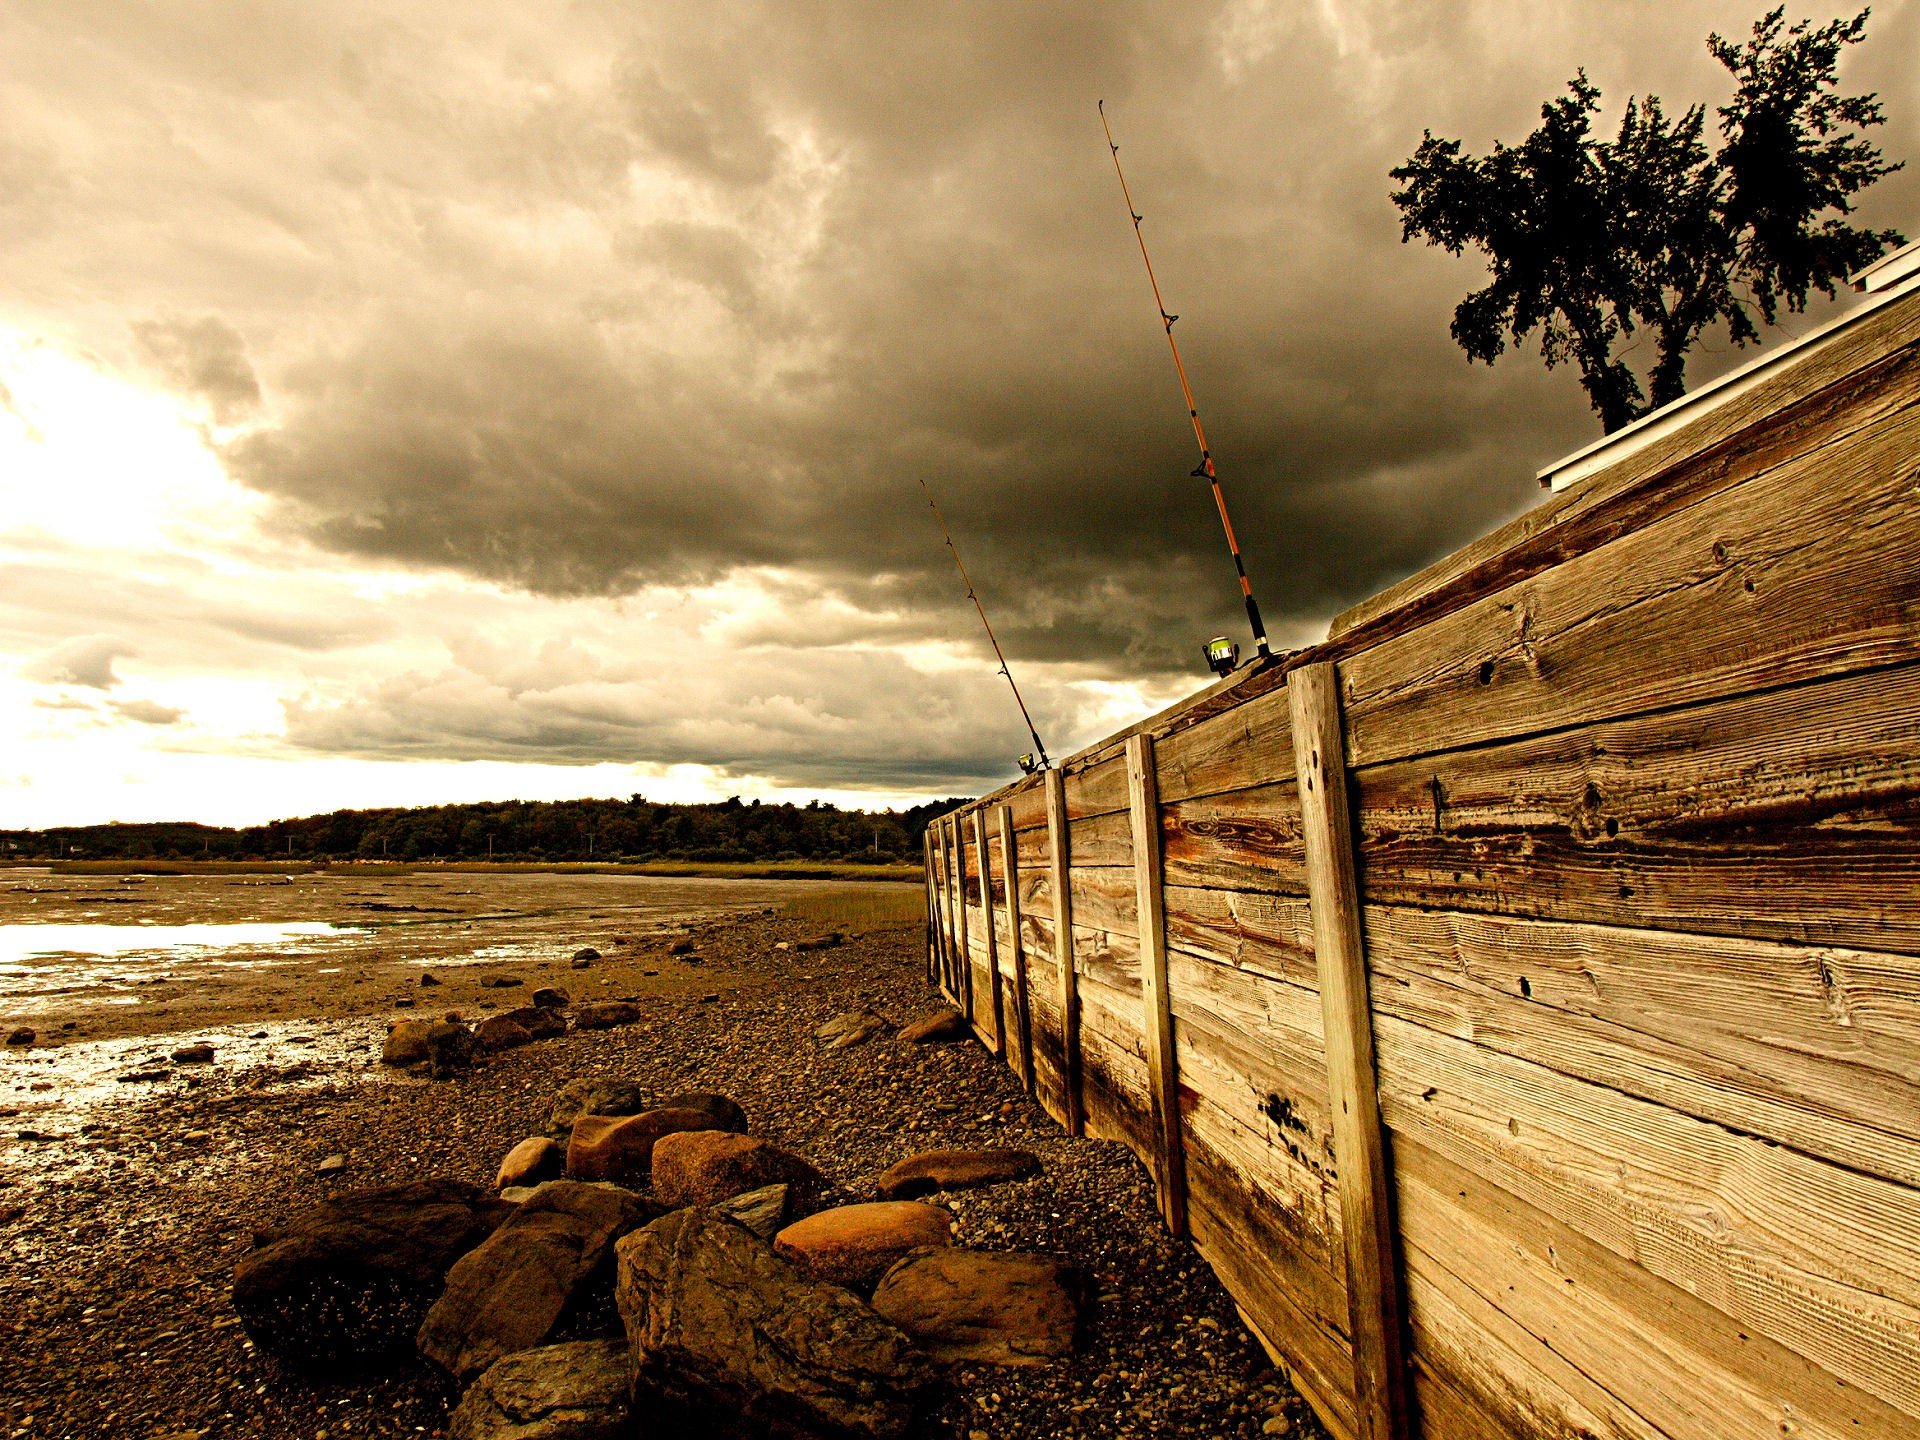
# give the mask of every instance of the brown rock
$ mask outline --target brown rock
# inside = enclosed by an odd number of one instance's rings
[[[964,1040],[971,1037],[972,1031],[961,1010],[946,1007],[904,1027],[900,1032],[900,1038],[913,1044],[938,1043]]]
[[[709,1129],[744,1133],[748,1130],[747,1115],[743,1108],[730,1097],[712,1092],[684,1092],[669,1097],[661,1102],[659,1108],[683,1108],[706,1110],[714,1119]]]
[[[838,947],[845,937],[839,932],[829,932],[819,936],[804,938],[793,942],[793,949],[797,952],[813,952]]]
[[[425,1043],[430,1076],[436,1079],[446,1078],[470,1068],[478,1047],[473,1032],[460,1022],[449,1020],[433,1026],[426,1032]]]
[[[428,1058],[427,1037],[435,1027],[435,1021],[401,1021],[392,1026],[383,1044],[381,1062],[386,1065],[401,1066],[422,1062]]]
[[[510,1020],[527,1030],[534,1039],[545,1039],[565,1035],[567,1026],[565,1018],[550,1008],[534,1006],[525,1006],[502,1012],[498,1018]]]
[[[482,1020],[474,1032],[476,1043],[482,1051],[497,1052],[531,1043],[534,1037],[530,1031],[516,1021],[503,1014]]]
[[[215,1059],[215,1047],[209,1042],[196,1042],[171,1051],[172,1062],[179,1064],[209,1064]]]
[[[574,1122],[567,1151],[566,1170],[573,1179],[644,1183],[650,1178],[654,1145],[662,1136],[678,1132],[711,1129],[714,1120],[707,1111],[687,1108],[654,1109],[638,1115],[623,1117],[583,1115]]]
[[[549,1133],[560,1139],[569,1135],[573,1124],[581,1115],[626,1116],[638,1114],[654,1106],[642,1086],[635,1082],[621,1079],[606,1080],[588,1077],[569,1081],[557,1092],[551,1105]]]
[[[822,1211],[787,1226],[775,1236],[775,1250],[813,1277],[856,1288],[870,1287],[890,1267],[916,1248],[949,1246],[953,1219],[945,1208],[913,1201],[887,1201],[839,1207]]]
[[[564,987],[540,987],[535,990],[531,998],[532,1007],[547,1009],[566,1008],[571,1002],[571,995]]]
[[[810,1194],[825,1189],[825,1179],[807,1160],[763,1139],[710,1128],[662,1136],[653,1149],[651,1166],[652,1188],[660,1203],[670,1208],[691,1205],[710,1205],[772,1184],[785,1183]]]
[[[899,1440],[908,1430],[919,1398],[934,1378],[925,1357],[905,1335],[841,1287],[810,1281],[745,1229],[700,1208],[675,1211],[619,1241],[616,1299],[633,1354],[634,1394],[649,1397],[650,1433],[758,1437],[832,1436],[844,1440]]]
[[[503,1191],[510,1188],[532,1185],[560,1176],[564,1168],[565,1152],[552,1138],[544,1136],[534,1136],[521,1141],[503,1159],[496,1176],[496,1189]]]
[[[905,1199],[938,1191],[974,1188],[1022,1178],[1039,1172],[1039,1157],[1022,1149],[1000,1148],[969,1150],[942,1150],[923,1153],[894,1165],[880,1176],[876,1189],[883,1199]]]
[[[696,948],[694,942],[690,939],[683,939],[673,943],[669,948],[668,953],[673,956],[685,956],[693,954]]]
[[[445,1290],[429,1311],[417,1338],[421,1353],[464,1384],[503,1357],[541,1344],[570,1304],[611,1261],[614,1241],[652,1218],[657,1212],[638,1196],[614,1186],[559,1180],[541,1186],[512,1212],[485,1241],[459,1259],[447,1274]]]
[[[1071,1356],[1082,1328],[1087,1288],[1082,1272],[1053,1256],[938,1248],[917,1253],[894,1265],[879,1282],[871,1299],[874,1310],[920,1342],[939,1361],[1035,1366]]]
[[[823,1042],[826,1049],[832,1051],[848,1049],[862,1044],[883,1033],[889,1028],[883,1019],[869,1011],[862,1010],[834,1016],[815,1030],[815,1037]]]
[[[600,1001],[583,1003],[574,1011],[574,1027],[579,1030],[601,1030],[634,1023],[642,1018],[640,1007],[634,1003],[623,1001]]]

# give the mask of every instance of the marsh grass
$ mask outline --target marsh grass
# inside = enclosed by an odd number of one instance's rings
[[[836,886],[796,897],[786,902],[783,908],[785,915],[829,928],[856,931],[876,929],[894,925],[923,923],[925,915],[925,896],[923,888],[898,884],[875,884],[855,886]]]

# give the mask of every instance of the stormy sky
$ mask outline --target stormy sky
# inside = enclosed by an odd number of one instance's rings
[[[1452,305],[1481,277],[1476,262],[1401,243],[1387,175],[1429,128],[1478,148],[1519,139],[1578,66],[1606,92],[1610,124],[1630,92],[1717,104],[1728,85],[1702,44],[1709,30],[1743,36],[1760,6],[1673,0],[1075,4],[202,3],[153,7],[10,0],[0,30],[0,826],[147,817],[249,820],[345,805],[641,792],[657,799],[813,795],[871,806],[995,785],[1028,743],[922,497],[924,478],[947,512],[1050,748],[1060,754],[1199,684],[1199,642],[1245,626],[1094,106],[1105,98],[1275,641],[1310,643],[1337,611],[1538,500],[1533,471],[1598,434],[1574,376],[1525,353],[1470,366],[1446,334]],[[1842,72],[1850,89],[1878,89],[1891,122],[1874,136],[1891,158],[1920,158],[1920,0],[1883,2]],[[1920,174],[1904,172],[1868,192],[1862,220],[1920,230]],[[1695,379],[1742,358],[1711,341]]]

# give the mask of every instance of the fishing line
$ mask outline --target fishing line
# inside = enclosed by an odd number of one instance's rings
[[[1179,316],[1167,312],[1142,232],[1143,216],[1136,210],[1118,157],[1120,148],[1114,141],[1101,99],[1098,107],[1106,137],[1169,346],[1200,452],[1201,462],[1190,474],[1209,481],[1236,570],[1258,655],[1263,659],[1272,657],[1268,639],[1253,592],[1191,387],[1172,329]]]
[[[1048,768],[1050,762],[997,638],[961,557],[951,532],[924,477],[919,477],[919,483],[944,536],[946,546],[952,555],[966,588],[967,597],[974,605],[999,663],[999,671],[1007,680],[1034,744],[1037,760],[1032,756],[1021,756],[1021,768],[1028,773]]]

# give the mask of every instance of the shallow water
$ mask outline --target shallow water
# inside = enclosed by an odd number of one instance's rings
[[[318,921],[282,923],[248,922],[181,924],[44,923],[0,924],[0,966],[28,960],[68,957],[122,957],[163,958],[167,953],[244,947],[265,948],[311,937],[369,933],[367,928]]]

